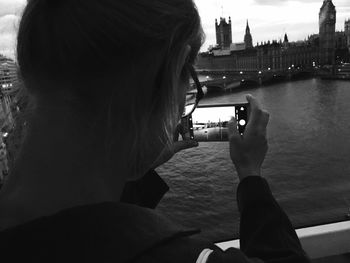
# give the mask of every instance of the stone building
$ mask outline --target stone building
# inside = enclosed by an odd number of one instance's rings
[[[215,22],[216,34],[216,38],[217,46],[221,49],[229,49],[232,43],[232,30],[231,17],[229,17],[229,22],[227,23],[225,18],[220,18],[220,22],[219,24],[216,18]]]
[[[13,124],[12,107],[11,109],[12,102],[18,91],[19,87],[19,83],[17,73],[17,67],[16,63],[12,60],[1,55],[0,56],[0,107],[0,128],[3,128],[5,126],[10,126]]]
[[[293,68],[311,68],[315,65],[319,63],[319,50],[317,46],[312,43],[308,41],[296,42],[289,43],[286,37],[284,43],[275,41],[269,44],[267,44],[257,47],[257,70],[286,71]]]
[[[225,55],[218,56],[213,52],[202,53],[198,56],[197,63],[197,69],[203,70],[234,71],[238,72],[242,71],[247,72],[272,71],[287,71],[293,68],[312,68],[315,66],[320,64],[319,53],[319,39],[318,35],[310,36],[307,41],[293,42],[289,42],[287,34],[285,34],[283,42],[280,40],[269,41],[248,49],[235,51],[231,51]]]
[[[250,29],[249,24],[247,19],[246,31],[244,39],[245,46],[247,49],[252,48],[253,48],[253,43],[252,36],[250,32]]]
[[[201,70],[207,70],[234,71],[238,72],[242,71],[247,72],[270,71],[287,71],[290,69],[299,68],[310,69],[319,64],[319,50],[318,46],[308,41],[292,43],[282,43],[282,41],[270,41],[264,44],[259,45],[251,49],[233,52],[229,55],[225,56],[216,57],[212,54],[207,53],[203,53],[198,56],[196,67]]]
[[[345,31],[340,31],[335,33],[335,60],[336,64],[338,64],[342,62],[349,62],[349,52],[347,44],[347,37]]]
[[[347,47],[347,40],[346,35],[344,31],[339,31],[335,33],[335,49],[346,49]]]
[[[350,19],[346,21],[345,22],[345,34],[347,38],[347,46],[350,54]]]
[[[270,41],[259,44],[253,47],[252,42],[252,38],[249,25],[247,20],[246,32],[243,45],[246,48],[230,48],[222,49],[222,45],[228,46],[228,42],[219,46],[220,40],[216,50],[212,50],[199,54],[196,67],[200,70],[217,71],[248,72],[273,71],[287,71],[295,69],[312,69],[319,66],[332,65],[350,60],[350,20],[345,22],[345,30],[340,32],[335,32],[336,12],[335,7],[331,0],[324,0],[319,15],[319,34],[310,35],[305,41],[289,42],[287,34],[285,34],[284,39]],[[231,30],[231,19],[228,25],[223,18],[218,26],[216,20],[217,38],[218,40],[222,31],[220,27],[229,25]],[[232,39],[231,31],[225,30],[230,33],[230,38],[226,36],[226,40]]]
[[[331,0],[324,0],[321,8],[319,14],[319,33],[320,55],[320,61],[322,65],[335,65],[335,40],[336,36],[335,32],[336,18],[336,10],[334,5]]]

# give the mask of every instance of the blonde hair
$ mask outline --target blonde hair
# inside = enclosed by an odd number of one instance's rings
[[[59,1],[43,0],[31,0],[25,8],[20,25],[17,42],[17,55],[21,75],[29,92],[35,97],[40,96],[49,99],[59,90],[66,90],[75,96],[84,109],[84,113],[80,117],[86,119],[92,115],[95,122],[93,131],[103,128],[103,140],[107,164],[111,164],[114,156],[124,155],[135,175],[141,172],[142,163],[147,159],[148,150],[156,144],[167,144],[172,138],[172,132],[178,118],[180,98],[177,98],[178,78],[185,80],[189,78],[188,71],[178,68],[180,55],[186,44],[192,47],[187,63],[193,64],[203,41],[203,33],[198,12],[192,0],[63,0]]]

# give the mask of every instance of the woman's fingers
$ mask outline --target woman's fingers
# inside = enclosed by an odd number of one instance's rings
[[[268,124],[269,120],[269,114],[267,111],[263,110],[261,105],[255,98],[250,95],[247,95],[247,99],[250,105],[250,114],[248,122],[246,129],[246,133],[252,132],[257,133],[255,132],[266,134],[266,128]]]
[[[248,124],[250,124],[250,126],[256,126],[259,124],[262,113],[262,107],[258,101],[251,95],[247,95],[246,97],[250,107],[250,114]]]
[[[229,140],[236,140],[241,139],[241,134],[240,136],[239,132],[237,128],[237,122],[235,118],[233,116],[230,121],[228,123],[228,134]]]
[[[270,116],[270,115],[267,111],[263,110],[262,119],[261,123],[263,128],[266,129],[267,126],[269,122]]]
[[[238,175],[241,180],[247,176],[260,175],[261,171],[261,167],[266,155],[268,149],[268,145],[266,137],[266,130],[269,119],[269,113],[263,109],[259,102],[255,98],[250,95],[247,95],[247,99],[250,105],[250,111],[248,123],[243,136],[240,135],[237,129],[237,121],[233,118],[229,123],[230,157],[237,169]]]

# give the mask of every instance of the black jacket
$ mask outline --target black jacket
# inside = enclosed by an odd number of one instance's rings
[[[71,208],[62,211],[52,216],[40,218],[22,225],[0,232],[0,256],[1,262],[135,262],[139,263],[150,262],[190,262],[195,263],[203,250],[208,249],[211,253],[207,261],[209,263],[242,262],[309,262],[301,246],[297,236],[288,218],[279,206],[273,197],[265,179],[258,177],[248,177],[241,182],[237,191],[238,206],[241,213],[241,250],[231,248],[225,252],[209,242],[199,239],[195,235],[200,230],[192,229],[187,229],[165,217],[154,210],[140,206],[154,207],[168,189],[168,187],[153,170],[143,179],[128,185],[125,189],[122,200],[130,203],[104,203]]]

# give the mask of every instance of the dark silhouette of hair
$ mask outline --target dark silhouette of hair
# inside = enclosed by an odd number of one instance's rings
[[[194,63],[203,40],[203,33],[198,12],[192,0],[30,0],[25,9],[20,24],[17,41],[17,57],[21,76],[30,94],[37,97],[44,97],[47,101],[58,92],[69,92],[84,109],[84,114],[90,117],[99,114],[104,118],[105,123],[101,123],[97,126],[105,131],[105,136],[98,138],[104,142],[109,153],[114,144],[123,141],[134,144],[123,147],[119,146],[122,151],[130,148],[130,156],[137,156],[135,161],[128,159],[135,167],[135,162],[141,162],[144,150],[152,145],[146,145],[146,141],[159,140],[165,142],[170,139],[175,117],[179,111],[176,80],[179,76],[188,79],[188,72],[177,68],[180,51],[188,44],[192,49],[187,63]],[[154,132],[150,135],[150,126]]]
[[[17,48],[17,57],[21,74],[31,92],[46,92],[57,87],[51,83],[69,82],[88,83],[95,77],[108,75],[113,72],[127,68],[131,63],[147,52],[154,51],[162,52],[166,48],[164,60],[187,42],[193,48],[191,60],[193,61],[202,43],[202,33],[200,29],[200,20],[192,0],[60,0],[31,0],[25,8],[19,29]],[[42,84],[44,79],[49,79],[51,85]]]

